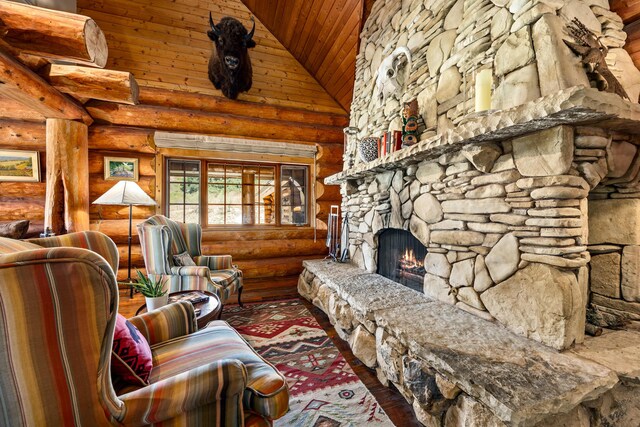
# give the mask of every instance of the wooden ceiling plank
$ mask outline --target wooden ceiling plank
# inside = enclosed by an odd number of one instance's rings
[[[281,39],[282,42],[285,47],[291,45],[293,37],[298,34],[297,29],[300,22],[304,22],[305,20],[311,5],[311,2],[307,0],[294,0],[294,5],[291,10],[291,16],[285,31]]]
[[[355,51],[355,38],[351,38],[351,43],[348,43],[350,33],[344,31],[337,33],[335,43],[332,48],[331,52],[322,58],[322,62],[317,69],[317,77],[322,81],[324,75],[328,69],[333,68],[331,65],[340,64],[349,53]],[[346,28],[353,28],[358,24],[360,17],[360,11],[354,7],[351,12],[346,23],[344,24]],[[332,57],[332,61],[327,61],[327,57]],[[351,55],[355,58],[355,55]]]
[[[640,0],[610,0],[611,10],[617,13],[622,18],[624,23],[627,24],[631,23],[640,19]]]
[[[291,45],[287,47],[296,58],[304,48],[309,38],[311,30],[315,24],[318,13],[323,2],[316,0],[311,2],[312,4],[309,13],[302,26],[298,22],[298,32],[297,37],[293,40]]]
[[[316,65],[318,58],[330,52],[336,41],[331,39],[331,34],[335,28],[338,28],[344,25],[340,18],[344,10],[348,8],[348,1],[339,1],[335,8],[331,10],[332,14],[331,18],[321,30],[319,35],[316,39],[315,45],[309,55],[305,59],[305,65],[307,68],[316,72],[319,65]]]
[[[313,74],[315,70],[310,65],[309,56],[315,51],[321,50],[323,45],[327,40],[322,36],[325,34],[327,22],[331,23],[331,20],[327,21],[336,5],[336,0],[326,0],[322,2],[322,6],[311,29],[307,42],[296,58]],[[337,8],[341,10],[344,5],[345,1],[337,1]]]

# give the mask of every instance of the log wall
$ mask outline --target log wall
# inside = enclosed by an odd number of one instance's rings
[[[250,52],[254,70],[254,84],[252,90],[235,101],[223,98],[207,79],[207,62],[211,46],[206,34],[209,9],[217,22],[224,15],[236,16],[248,26],[250,11],[238,0],[219,0],[195,6],[186,0],[115,0],[110,2],[79,0],[79,12],[93,18],[106,35],[109,47],[108,69],[132,72],[139,85],[140,105],[126,105],[100,101],[90,101],[84,105],[96,122],[89,127],[88,175],[77,179],[88,179],[91,203],[116,183],[104,180],[104,156],[139,158],[139,184],[153,199],[157,198],[159,179],[156,175],[157,152],[152,138],[156,130],[197,133],[317,145],[315,195],[316,230],[312,227],[286,228],[263,231],[239,228],[233,229],[204,230],[203,251],[208,254],[231,254],[244,273],[246,299],[259,299],[285,297],[294,294],[303,259],[324,257],[327,251],[324,243],[329,205],[341,203],[338,187],[326,187],[321,183],[325,177],[342,169],[342,129],[349,124],[347,114],[258,21],[255,38],[258,46]],[[46,135],[44,117],[17,104],[2,103],[0,110],[0,148],[37,150],[41,153],[41,183],[0,183],[0,222],[26,218],[31,220],[30,236],[42,233],[46,190],[45,149]],[[119,278],[126,278],[128,207],[90,205],[90,228],[106,233],[117,243],[121,256]],[[162,209],[149,207],[133,207],[133,226]],[[134,227],[132,261],[133,267],[145,267]],[[124,7],[127,11],[126,17],[121,14]]]

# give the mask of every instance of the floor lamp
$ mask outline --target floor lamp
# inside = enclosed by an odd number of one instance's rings
[[[128,252],[128,271],[127,281],[131,284],[131,256],[132,234],[132,208],[134,205],[139,206],[154,206],[158,204],[141,189],[137,183],[130,181],[120,181],[92,203],[96,205],[129,205]],[[133,287],[131,287],[130,297],[133,297]]]

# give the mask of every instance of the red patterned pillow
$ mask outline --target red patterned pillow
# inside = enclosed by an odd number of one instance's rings
[[[149,385],[148,380],[152,367],[152,356],[150,347],[146,339],[133,324],[131,324],[122,314],[117,314],[116,324],[112,349],[111,364],[111,372],[115,383],[126,383],[139,386]]]

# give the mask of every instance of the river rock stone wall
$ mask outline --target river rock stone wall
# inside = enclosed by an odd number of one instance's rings
[[[360,50],[356,60],[356,77],[350,124],[355,130],[345,150],[345,169],[362,160],[356,155],[358,141],[367,136],[378,136],[384,131],[401,129],[401,103],[416,98],[425,125],[422,139],[442,133],[460,123],[466,115],[474,111],[474,79],[478,69],[492,67],[494,86],[492,108],[500,109],[510,108],[569,87],[589,84],[586,74],[578,59],[561,40],[567,39],[565,25],[576,17],[600,37],[609,50],[606,60],[614,75],[619,79],[633,102],[637,101],[640,90],[640,73],[623,47],[626,39],[621,18],[610,10],[607,0],[377,0],[362,32]],[[412,54],[411,68],[406,72],[400,67],[402,89],[382,102],[374,95],[376,78],[381,62],[397,48],[407,46]]]
[[[589,293],[589,226],[607,230],[606,219],[589,221],[589,194],[608,199],[592,200],[596,212],[602,211],[598,204],[619,202],[640,204],[640,200],[619,198],[638,194],[640,162],[636,154],[640,139],[597,128],[559,126],[504,141],[469,145],[457,152],[443,154],[438,158],[349,181],[343,188],[343,212],[349,212],[349,250],[351,261],[368,272],[376,272],[379,233],[388,227],[408,230],[426,246],[424,294],[483,318],[498,321],[517,333],[562,350],[583,340]],[[604,306],[603,298],[618,298],[606,307],[625,311],[628,304],[634,304],[631,313],[637,315],[638,284],[640,225],[638,221],[638,241],[613,241],[607,236],[598,236],[600,246],[591,249],[607,256],[596,264],[591,284],[596,283],[594,302]],[[618,292],[604,288],[598,280],[610,283],[609,278],[597,278],[601,270],[614,275],[616,263],[624,266],[625,279],[617,279]],[[617,234],[625,234],[625,228],[616,226]],[[627,217],[622,213],[610,213],[614,217]]]

